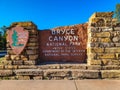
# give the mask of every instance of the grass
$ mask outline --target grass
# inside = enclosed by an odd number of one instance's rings
[[[0,57],[0,63],[1,65],[1,61],[5,60],[5,57]]]
[[[5,60],[5,57],[0,57],[0,61]]]

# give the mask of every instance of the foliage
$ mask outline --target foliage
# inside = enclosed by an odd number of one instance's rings
[[[0,57],[0,65],[2,64],[2,60],[3,61],[7,58],[3,57]]]
[[[116,7],[115,13],[115,17],[119,23],[120,21],[120,4],[117,4]]]
[[[4,26],[0,28],[2,31],[3,29],[4,35],[0,34],[0,50],[5,50],[6,48],[6,32],[7,28],[8,27]]]
[[[5,60],[5,57],[0,57],[0,61]]]

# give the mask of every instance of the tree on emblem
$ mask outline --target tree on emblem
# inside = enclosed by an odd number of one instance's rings
[[[25,44],[18,44],[18,34],[14,29],[12,36],[12,42],[13,40],[12,46],[23,46]]]

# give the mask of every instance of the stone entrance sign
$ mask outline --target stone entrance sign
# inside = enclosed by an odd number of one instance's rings
[[[120,77],[120,64],[120,23],[118,23],[116,19],[112,18],[113,14],[113,12],[97,12],[92,15],[88,23],[69,26],[60,27],[54,28],[50,30],[38,30],[37,26],[34,23],[30,22],[16,22],[12,24],[11,25],[8,29],[7,32],[7,55],[5,56],[5,60],[1,60],[0,71],[0,79],[23,80],[38,80],[43,79],[54,80],[67,79],[71,80],[88,79],[119,79]],[[47,65],[46,61],[49,62],[58,62],[56,63],[58,64]],[[73,62],[68,64],[62,63],[58,63],[59,62]],[[88,64],[75,64],[78,63],[84,63],[84,62]],[[44,63],[39,63],[41,62],[46,62]],[[92,65],[94,66],[89,66]],[[52,69],[54,70],[49,70]]]
[[[9,43],[15,55],[16,53],[17,55],[21,53],[24,49],[27,43],[29,36],[29,34],[27,30],[24,30],[24,28],[19,26],[15,26],[17,27],[11,28],[11,30],[9,30],[7,38],[8,41],[9,39]]]
[[[7,32],[7,44],[8,48],[7,53],[10,55],[7,55],[7,59],[10,60],[14,60],[11,62],[15,64],[13,65],[16,65],[16,63],[22,65],[22,64],[29,65],[33,65],[39,62],[75,62],[82,63],[86,62],[87,56],[86,47],[87,49],[87,28],[88,24],[80,24],[72,26],[68,26],[62,27],[54,28],[50,30],[37,30],[37,28],[34,24],[30,22],[25,22],[27,23],[13,23]]]
[[[84,25],[81,25],[77,26],[76,24],[76,29],[74,25],[74,27],[68,27],[64,28],[64,27],[52,29],[53,30],[47,30],[39,31],[39,44],[40,42],[39,47],[40,55],[39,55],[41,60],[44,61],[49,61],[47,62],[51,61],[64,62],[78,62],[82,63],[85,62],[86,58],[86,52],[87,36],[87,30],[88,29],[84,30]]]

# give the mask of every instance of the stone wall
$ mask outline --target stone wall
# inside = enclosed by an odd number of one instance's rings
[[[8,36],[7,41],[7,55],[4,57],[6,57],[6,61],[1,62],[4,64],[17,65],[35,65],[37,63],[38,59],[38,51],[39,53],[38,48],[38,33],[37,26],[31,22],[17,22],[19,23],[14,23],[8,28],[7,33],[7,38]],[[8,34],[12,28],[17,27],[15,26],[19,26],[22,27],[29,32],[28,42],[27,43],[23,51],[18,55],[15,54],[10,46],[10,42],[8,38],[9,38],[8,35]]]
[[[100,78],[99,74],[99,70],[88,70],[86,69],[86,65],[76,65],[78,66],[74,65],[42,65],[40,66],[32,66],[31,69],[28,67],[27,66],[25,70],[24,68],[26,67],[22,67],[21,69],[10,70],[12,69],[6,70],[0,70],[0,75],[1,75],[0,79],[18,80],[64,80],[62,79],[67,80],[72,80],[87,79],[95,79]]]
[[[67,64],[63,63],[65,64],[42,64],[38,66],[39,65],[29,65],[31,66],[25,65],[0,65],[0,80],[72,80],[89,79],[120,79],[120,66],[114,65],[109,65],[105,66],[95,65],[79,64]]]
[[[116,24],[118,23],[112,22],[114,21],[112,17],[113,16],[113,12],[105,12],[101,13],[96,13],[91,16],[89,20],[88,33],[87,55],[88,55],[88,65],[120,65],[120,26]]]

